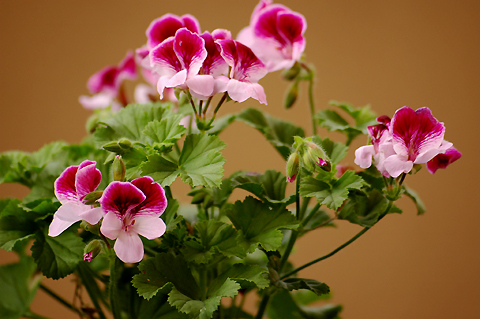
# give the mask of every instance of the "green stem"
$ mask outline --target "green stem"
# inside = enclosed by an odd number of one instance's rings
[[[56,300],[69,309],[77,313],[80,311],[67,301],[58,295],[47,287],[42,284],[40,284],[40,289],[47,293],[49,295]]]
[[[306,197],[308,198],[304,198],[302,204],[300,211],[299,220],[303,220],[306,211],[308,207],[308,205],[311,199],[311,197]]]
[[[328,258],[334,255],[338,252],[352,243],[370,229],[372,227],[366,227],[363,229],[353,237],[345,243],[334,250],[332,252],[305,264],[295,269],[289,273],[281,277],[281,279],[284,279],[312,265]],[[381,214],[377,222],[381,220],[388,212],[392,206],[394,202],[390,201],[386,209],[382,215]]]
[[[310,113],[312,123],[312,127],[313,135],[317,135],[317,124],[314,116],[315,114],[315,105],[313,93],[314,93],[314,81],[315,75],[313,70],[306,64],[305,63],[301,63],[302,68],[309,74],[309,78],[308,97],[309,101]]]
[[[267,292],[265,292],[261,301],[260,306],[259,304],[259,309],[255,318],[256,319],[262,319],[268,303],[270,298],[270,294]]]
[[[288,259],[290,254],[293,248],[295,243],[298,236],[298,232],[296,230],[292,230],[291,233],[286,249],[281,259],[278,271],[280,274]],[[299,173],[296,180],[296,192],[295,190],[296,198],[296,214],[297,220],[299,220],[301,212],[300,211],[300,197],[299,192],[300,180],[301,176]]]
[[[318,202],[312,209],[309,215],[304,219],[303,220],[300,227],[303,228],[309,221],[319,209],[320,208],[320,204]]]
[[[214,113],[211,120],[210,120],[209,124],[213,123],[214,119],[215,120],[217,113],[222,105],[225,101],[227,98],[228,94],[226,91],[218,103],[214,111]]]
[[[212,96],[210,97],[209,97],[206,103],[205,107],[203,111],[203,119],[206,120],[206,114],[211,102],[213,98],[213,96]]]
[[[110,301],[112,313],[114,319],[121,319],[121,312],[119,308],[119,302],[117,298],[119,296],[116,294],[120,292],[118,291],[117,290],[117,265],[119,260],[118,259],[116,255],[114,253],[114,255],[110,257],[110,282],[109,287]]]

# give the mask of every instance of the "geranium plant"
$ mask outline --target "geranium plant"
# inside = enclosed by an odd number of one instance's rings
[[[406,178],[415,174],[424,164],[431,174],[459,159],[461,155],[445,137],[445,125],[435,118],[429,108],[400,107],[392,116],[378,116],[368,107],[357,107],[333,101],[330,108],[316,111],[313,98],[314,69],[304,58],[306,21],[303,15],[282,5],[263,0],[254,8],[249,24],[234,38],[229,30],[202,31],[195,16],[166,14],[152,22],[146,30],[146,44],[127,54],[118,65],[106,67],[93,75],[86,84],[92,95],[80,97],[80,104],[94,112],[87,123],[88,135],[80,145],[54,142],[33,153],[14,151],[0,155],[0,183],[21,183],[32,190],[24,199],[4,199],[0,201],[0,248],[18,253],[20,262],[0,267],[0,318],[43,318],[29,309],[38,287],[82,318],[297,318],[339,318],[342,306],[330,304],[308,305],[315,301],[329,299],[328,278],[300,278],[299,271],[334,255],[357,239],[389,214],[403,212],[394,203],[403,196],[411,197],[421,215],[425,209],[418,195],[404,183]],[[241,121],[258,130],[285,161],[286,171],[249,172],[240,170],[230,176],[224,176],[221,133],[234,121]],[[263,76],[280,76],[290,82],[283,105],[294,112],[300,87],[307,83],[312,135],[308,136],[303,128],[251,108],[216,118],[223,104],[243,103],[251,98],[267,105],[267,96],[261,84]],[[307,233],[331,226],[338,219],[363,226],[361,231],[338,248],[303,265],[292,264],[290,256],[297,239]],[[42,276],[59,280],[72,273],[78,277],[77,286],[89,295],[91,303],[76,305],[41,284]],[[191,187],[191,203],[179,203],[170,186],[178,177]],[[355,150],[355,166],[342,163],[352,141],[366,135],[369,143]],[[345,144],[317,135],[317,126],[345,134]],[[145,81],[135,86],[134,101],[128,101],[124,81],[137,79],[139,72]],[[256,311],[243,307],[247,293],[259,296]],[[237,187],[249,193],[243,200],[231,201],[230,196]],[[287,194],[287,183],[293,183],[293,193]]]

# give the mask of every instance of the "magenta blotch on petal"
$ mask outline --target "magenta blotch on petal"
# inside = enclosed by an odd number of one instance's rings
[[[114,248],[117,255],[124,262],[132,263],[140,261],[143,257],[143,245],[139,235],[141,235],[149,239],[157,238],[163,235],[166,229],[166,224],[158,217],[165,211],[167,204],[167,200],[163,188],[150,177],[142,177],[129,182],[112,182],[105,190],[101,199],[99,200],[106,214],[103,221],[100,231],[108,238],[116,241]]]
[[[54,215],[53,220],[49,228],[49,236],[57,236],[77,221],[84,220],[92,224],[96,224],[103,216],[103,212],[100,208],[95,208],[91,205],[85,205],[82,201],[86,194],[95,191],[101,180],[101,173],[96,167],[96,162],[86,160],[78,166],[71,166],[64,170],[54,183],[54,191],[57,198],[62,204]]]
[[[445,153],[436,155],[434,158],[427,162],[427,168],[430,173],[433,174],[440,168],[440,169],[444,169],[454,162],[459,159],[462,155],[455,147],[452,146],[446,150]]]

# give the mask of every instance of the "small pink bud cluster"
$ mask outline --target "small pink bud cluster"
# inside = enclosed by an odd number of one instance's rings
[[[287,161],[287,167],[286,169],[288,182],[293,182],[296,178],[301,167],[302,167],[314,173],[317,167],[324,170],[331,171],[331,165],[328,157],[320,146],[313,142],[311,137],[303,139],[303,138],[296,136],[293,146],[295,150],[289,157]]]

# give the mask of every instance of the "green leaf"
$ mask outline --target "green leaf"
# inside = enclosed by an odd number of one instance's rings
[[[35,263],[31,257],[25,256],[21,258],[19,263],[16,263],[0,266],[0,318],[5,319],[16,319],[22,317],[29,308],[30,305],[33,300],[41,280],[41,276],[34,276],[36,269]]]
[[[235,120],[236,116],[237,115],[231,114],[222,117],[214,121],[213,126],[208,132],[209,135],[218,135],[225,129]]]
[[[324,294],[328,294],[330,292],[330,288],[325,284],[312,279],[294,278],[288,278],[290,279],[280,280],[274,283],[276,286],[282,288],[289,290],[289,291],[301,289],[305,289],[309,290],[313,292],[319,296]]]
[[[108,142],[117,141],[123,138],[129,139],[131,141],[142,142],[142,133],[149,122],[156,120],[160,121],[168,114],[172,114],[169,111],[170,104],[154,103],[156,104],[132,104],[122,109],[110,117],[105,119],[99,123],[95,131],[94,135],[98,143],[102,145]]]
[[[291,152],[291,146],[294,141],[294,136],[299,136],[304,137],[305,135],[303,129],[285,121],[272,117],[268,114],[264,114],[258,109],[249,108],[243,111],[237,116],[237,120],[241,121],[259,130],[277,150],[286,161]]]
[[[367,127],[369,126],[379,124],[376,120],[377,115],[370,109],[370,104],[363,107],[356,108],[350,104],[334,101],[329,101],[329,104],[336,106],[348,113],[355,121],[355,128],[359,130],[364,134],[368,134]]]
[[[301,307],[302,310],[306,317],[306,318],[317,319],[340,319],[339,314],[342,310],[344,308],[340,305],[334,305],[329,304],[319,307]]]
[[[281,206],[271,208],[266,204],[254,198],[249,196],[242,202],[237,200],[234,205],[230,205],[226,207],[226,213],[234,225],[236,229],[241,231],[245,239],[250,247],[248,252],[253,252],[259,243],[267,251],[275,250],[279,248],[282,241],[283,235],[280,229],[295,229],[299,226],[297,221],[290,211]]]
[[[243,289],[249,289],[254,288],[263,289],[268,287],[270,283],[267,275],[269,271],[267,269],[258,265],[240,264],[235,264],[217,277],[210,285],[209,290],[214,288],[220,285],[228,278],[233,280],[240,284]]]
[[[35,260],[39,268],[47,278],[57,279],[62,278],[73,272],[77,266],[79,262],[83,260],[83,252],[85,245],[80,237],[73,232],[69,231],[66,231],[56,237],[51,237],[46,234],[47,229],[45,229],[44,233],[38,231],[35,235],[36,240],[31,248],[32,256]]]
[[[376,115],[370,110],[370,106],[366,106],[361,108],[356,108],[348,104],[334,101],[330,101],[330,104],[338,107],[347,113],[354,121],[356,125],[350,125],[348,121],[343,118],[340,114],[332,110],[323,110],[318,112],[315,117],[319,122],[320,125],[326,128],[330,131],[339,131],[347,136],[347,140],[346,144],[349,145],[354,138],[361,134],[367,134],[367,128],[368,126],[377,124],[376,120]]]
[[[302,314],[300,309],[293,299],[290,293],[286,290],[281,289],[273,294],[267,307],[267,313],[269,318],[282,319],[303,319],[305,318]]]
[[[185,134],[186,128],[182,125],[178,125],[183,117],[183,115],[175,114],[161,120],[162,121],[154,120],[148,123],[142,133],[143,140],[149,144],[153,145],[157,150],[163,151],[167,147],[171,147],[179,139]]]
[[[213,291],[209,291],[207,295],[208,298],[204,300],[193,299],[180,292],[174,287],[169,294],[168,302],[175,307],[181,312],[188,314],[191,318],[200,319],[208,319],[212,318],[213,314],[217,309],[220,304],[222,297],[229,297],[231,298],[238,294],[238,290],[242,287],[233,280],[227,278],[223,284]]]
[[[167,227],[166,233],[167,232],[171,231],[176,228],[179,223],[184,219],[181,215],[177,215],[178,207],[179,209],[179,204],[177,200],[169,198],[167,207],[163,214],[161,216],[162,219],[165,223]]]
[[[380,191],[374,190],[366,194],[362,193],[349,194],[349,199],[339,213],[337,218],[347,220],[354,224],[358,224],[364,227],[371,227],[377,222],[379,217],[384,213],[388,205],[388,201]]]
[[[241,238],[236,230],[230,225],[219,221],[207,220],[195,224],[195,230],[200,242],[194,241],[185,241],[186,248],[183,251],[185,257],[187,261],[194,261],[197,263],[204,263],[208,262],[212,255],[218,252],[219,253],[226,257],[232,257],[236,256],[242,258],[246,257],[246,246],[241,244]]]
[[[323,204],[332,209],[337,210],[348,197],[349,190],[356,189],[360,189],[363,185],[363,179],[352,171],[346,171],[339,179],[334,182],[327,183],[316,178],[309,176],[303,178],[300,185],[300,194],[304,197],[316,197],[319,203]]]
[[[34,213],[28,212],[19,206],[21,202],[15,199],[0,200],[0,248],[11,251],[16,243],[33,237],[38,228],[37,227],[33,220],[36,216]]]
[[[281,203],[288,205],[296,201],[294,195],[285,198],[286,178],[283,174],[274,170],[268,170],[263,174],[244,172],[237,172],[231,181],[232,188],[240,188],[248,191],[255,195],[263,201],[274,204]]]
[[[406,195],[413,201],[417,208],[417,213],[418,215],[422,215],[426,212],[426,208],[423,202],[418,194],[412,189],[404,185],[403,188],[404,186],[405,195]]]
[[[164,186],[170,186],[179,174],[184,181],[188,183],[193,187],[200,185],[208,187],[220,187],[223,175],[223,166],[225,160],[219,151],[227,145],[216,136],[201,134],[193,134],[186,137],[178,164],[169,161],[159,155],[148,156],[148,161],[142,167],[143,173],[149,175]]]
[[[185,294],[194,299],[200,297],[200,290],[194,279],[190,270],[186,262],[182,256],[175,256],[169,253],[159,253],[152,258],[146,259],[139,264],[138,268],[141,272],[133,277],[132,284],[137,290],[138,294],[146,299],[150,299],[159,292],[166,293],[171,289],[171,285],[166,285],[171,282],[181,293]]]

